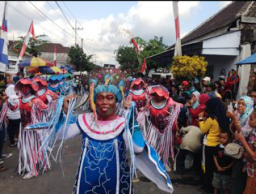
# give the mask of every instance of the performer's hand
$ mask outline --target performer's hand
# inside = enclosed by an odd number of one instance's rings
[[[125,109],[129,109],[131,105],[132,97],[133,96],[128,96],[124,103],[124,107]]]
[[[72,95],[67,96],[64,98],[63,105],[63,111],[67,114],[68,109],[69,105],[69,103],[70,99],[75,98],[78,96],[76,94],[72,94]]]

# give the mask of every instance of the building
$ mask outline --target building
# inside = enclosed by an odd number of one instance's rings
[[[229,71],[232,69],[237,69],[235,63],[249,56],[256,51],[256,1],[234,1],[228,5],[193,30],[181,39],[182,49],[182,54],[190,56],[197,55],[204,56],[208,64],[206,75],[212,76],[216,81],[221,73],[227,76]],[[250,73],[255,70],[250,65],[239,67],[239,75],[242,81],[239,88],[238,97],[247,93],[247,87]],[[147,58],[147,60],[155,60],[159,62],[171,64],[174,51],[175,45],[171,45],[166,51]]]
[[[64,47],[63,45],[56,43],[47,43],[43,45],[42,46],[40,50],[41,53],[40,58],[45,59],[49,61],[53,61],[54,57],[54,49],[56,46],[57,58],[57,67],[60,67],[70,63],[70,58],[68,55],[70,48],[68,47]],[[18,59],[19,52],[16,47],[18,43],[18,41],[9,41],[8,52],[8,58],[10,63],[9,68],[8,70],[7,68],[7,72],[12,73],[17,73],[18,71],[18,67],[16,64],[18,60]],[[32,55],[26,52],[25,53],[23,57],[23,60],[25,60],[32,57]]]
[[[104,64],[104,66],[102,67],[110,69],[115,69],[116,67],[116,65],[114,64]]]

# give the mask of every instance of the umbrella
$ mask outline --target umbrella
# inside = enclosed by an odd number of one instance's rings
[[[31,58],[21,62],[18,64],[19,68],[25,67],[29,66],[30,67],[47,66],[53,66],[55,65],[51,62],[47,60],[36,57],[33,57]]]
[[[39,67],[39,72],[43,73],[44,74],[53,74],[62,73],[62,72],[58,67],[54,66],[55,67],[41,66],[43,67]]]
[[[256,53],[254,53],[254,54],[248,57],[247,58],[240,61],[236,63],[237,65],[250,64],[256,64]]]

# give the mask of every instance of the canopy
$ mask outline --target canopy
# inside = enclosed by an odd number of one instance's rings
[[[248,57],[247,58],[240,61],[236,63],[237,65],[252,64],[256,64],[256,53],[254,53],[254,54]]]
[[[39,67],[39,72],[43,73],[44,74],[53,74],[62,73],[62,72],[59,68],[55,66],[54,67],[42,66],[44,67]]]
[[[47,60],[36,57],[33,57],[31,58],[21,62],[18,64],[19,68],[25,67],[28,66],[32,67],[45,66],[53,66],[55,65],[51,62]]]

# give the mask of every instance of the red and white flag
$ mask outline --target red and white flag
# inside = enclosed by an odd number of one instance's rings
[[[54,63],[54,66],[58,65],[57,64],[57,50],[55,45],[54,50],[54,57],[53,55],[54,59],[53,58],[54,62],[53,60]]]
[[[147,66],[146,65],[146,60],[144,58],[144,61],[142,65],[142,68],[141,73],[145,74]]]
[[[135,40],[134,39],[133,37],[131,40],[131,42],[134,44],[135,48],[137,54],[139,51],[138,45],[137,44]]]
[[[26,50],[27,46],[29,42],[29,40],[32,36],[35,41],[36,39],[35,32],[34,30],[33,21],[32,21],[28,32],[23,44],[23,46],[20,52],[19,57],[19,61],[23,59],[22,58]]]
[[[173,1],[173,10],[175,21],[176,38],[176,42],[174,56],[181,56],[182,54],[181,46],[180,33],[179,18],[178,5],[178,1]]]

